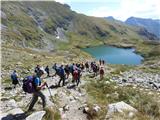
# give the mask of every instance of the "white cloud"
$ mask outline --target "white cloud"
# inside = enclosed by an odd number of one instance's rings
[[[88,8],[88,11],[84,11],[86,12],[82,14],[84,14],[92,16],[100,17],[113,16],[117,19],[119,19],[123,21],[127,19],[128,17],[132,16],[144,18],[153,18],[160,19],[160,0],[106,0],[86,0],[55,0],[62,3],[68,3],[76,2],[80,4],[86,2],[92,4],[93,2],[97,2],[102,3],[102,7]],[[116,7],[113,8],[113,4],[116,4]],[[80,12],[79,10],[78,12]]]
[[[120,3],[119,7],[117,9],[113,9],[109,6],[103,6],[92,10],[88,12],[88,15],[97,16],[97,17],[114,16],[116,18],[124,21],[125,20],[129,17],[132,16],[146,18],[156,18],[160,19],[160,1],[158,0],[121,0]]]

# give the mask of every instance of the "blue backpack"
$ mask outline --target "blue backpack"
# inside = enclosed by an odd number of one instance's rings
[[[26,77],[25,77],[23,81],[23,85],[22,88],[24,92],[28,93],[32,93],[36,91],[36,86],[34,82],[35,78],[32,76],[28,76]]]
[[[13,80],[17,80],[17,75],[15,74],[11,74],[11,79]]]

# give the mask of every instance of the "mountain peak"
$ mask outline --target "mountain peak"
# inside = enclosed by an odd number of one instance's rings
[[[112,16],[107,16],[109,17],[104,17],[105,19],[110,20],[114,20],[116,19]]]
[[[160,31],[159,33],[160,29],[160,20],[147,18],[141,18],[135,17],[131,17],[129,18],[124,22],[129,25],[136,26],[144,27],[146,29],[150,32],[154,34],[159,37],[160,37]]]

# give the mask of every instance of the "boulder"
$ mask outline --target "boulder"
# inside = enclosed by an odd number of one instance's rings
[[[14,120],[14,117],[11,115],[6,114],[8,113],[1,113],[0,116],[0,120]]]
[[[0,114],[0,119],[5,120],[17,120],[18,118],[18,120],[26,118],[25,117],[25,115],[23,111],[19,108],[14,108],[16,109],[13,109],[9,111],[6,113],[4,113]]]
[[[63,111],[69,111],[69,105],[65,105],[64,107],[63,105]]]
[[[139,83],[143,83],[145,80],[141,78],[138,78],[134,80]]]
[[[7,112],[9,114],[15,115],[17,114],[21,114],[25,113],[21,110],[23,109],[18,108],[14,108],[16,109],[13,109]]]
[[[89,107],[84,107],[83,112],[84,113],[88,113],[89,109]]]
[[[119,112],[117,113],[123,113],[127,111],[128,112],[134,112],[132,113],[137,112],[137,110],[131,106],[122,101],[120,102],[119,102],[111,104],[108,105],[108,113],[106,114],[111,114]]]
[[[97,105],[96,104],[93,108],[93,110],[96,112],[98,112],[102,109]]]
[[[43,111],[37,111],[39,112],[35,112],[31,114],[31,115],[26,118],[26,120],[42,120],[42,118],[45,114],[47,112]]]
[[[6,106],[12,107],[15,108],[17,107],[17,104],[15,100],[14,99],[10,99],[12,100],[9,100]]]

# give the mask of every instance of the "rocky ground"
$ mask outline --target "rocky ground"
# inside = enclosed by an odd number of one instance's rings
[[[159,91],[160,91],[160,74],[156,73],[158,74],[154,73],[145,73],[140,70],[139,71],[135,70],[129,70],[131,71],[127,71],[120,74],[122,75],[116,76],[114,76],[111,78],[119,84],[124,86],[125,85],[135,85],[143,88],[152,89]]]
[[[71,77],[67,80],[66,81],[67,86],[61,87],[56,87],[59,77],[57,76],[53,78],[51,77],[47,78],[46,80],[50,88],[49,90],[47,88],[41,91],[45,94],[47,102],[47,107],[53,106],[53,107],[57,108],[59,113],[62,120],[83,120],[92,119],[87,117],[90,115],[90,107],[88,107],[88,103],[89,97],[84,86],[87,81],[88,83],[87,78],[92,76],[92,73],[86,72],[84,72],[83,75],[80,86],[78,87],[73,84],[71,84]],[[44,119],[43,116],[45,115],[46,111],[42,109],[41,100],[38,101],[35,106],[35,110],[34,111],[30,113],[26,113],[26,111],[32,96],[31,94],[25,94],[19,85],[16,89],[12,89],[12,86],[8,86],[8,84],[3,84],[1,87],[1,111],[0,118],[3,120],[23,120],[21,119],[32,120],[34,119],[39,120]],[[106,81],[107,84],[112,83],[118,83],[118,86],[128,86],[132,85],[133,90],[139,87],[143,90],[147,90],[148,94],[152,94],[156,93],[159,97],[160,91],[160,74],[146,73],[143,72],[139,70],[139,71],[132,70],[124,72],[121,72],[120,75],[110,75],[111,68],[110,70],[107,66],[106,69],[106,73],[107,77],[109,74],[110,76],[110,81]],[[113,119],[113,115],[111,118],[111,113],[115,112],[120,111],[120,113],[127,110],[130,111],[128,114],[129,117],[133,117],[134,113],[138,111],[137,110],[131,106],[123,102],[120,101],[114,105],[110,104],[107,109],[108,109],[107,116],[106,114],[106,119],[110,119],[109,120]],[[92,110],[94,110],[94,112],[98,112],[101,108],[99,105],[95,104],[92,106]],[[98,76],[94,78],[89,78],[94,80],[95,81],[99,80],[99,76]],[[49,91],[50,90],[51,92],[51,96],[49,92]],[[154,92],[151,91],[154,90]],[[130,110],[131,107],[131,112]]]

